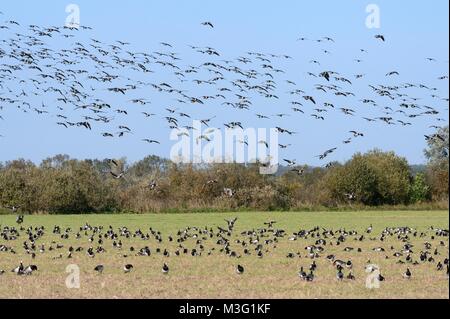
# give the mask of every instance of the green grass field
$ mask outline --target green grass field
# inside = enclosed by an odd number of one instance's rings
[[[151,215],[86,215],[54,216],[25,216],[23,227],[45,226],[45,235],[36,242],[37,247],[45,243],[45,253],[38,252],[34,261],[21,246],[28,238],[23,230],[18,239],[7,241],[0,237],[0,244],[14,248],[17,253],[0,252],[0,270],[6,270],[0,277],[0,298],[449,298],[449,282],[445,271],[436,271],[435,263],[448,257],[448,237],[431,238],[430,226],[449,229],[449,211],[436,211],[416,212],[399,211],[395,212],[253,213],[222,213]],[[230,246],[243,257],[239,258],[226,256],[218,251],[217,237],[202,241],[206,251],[201,256],[173,255],[179,243],[167,241],[169,234],[177,239],[177,231],[192,226],[213,228],[217,232],[216,226],[226,228],[225,219],[238,217]],[[363,235],[369,224],[373,224],[373,233],[360,243],[350,235],[342,245],[324,246],[325,250],[316,261],[318,266],[315,281],[307,282],[300,280],[298,273],[300,266],[308,268],[312,261],[307,255],[306,246],[314,244],[317,238],[299,239],[295,241],[287,240],[292,233],[317,226],[335,230],[339,229],[354,230]],[[417,260],[426,240],[432,244],[431,252],[438,248],[439,255],[433,256],[437,262],[409,266],[413,274],[410,280],[401,277],[407,266],[398,264],[393,252],[402,250],[404,243],[393,236],[382,242],[378,240],[384,227],[415,227],[419,232],[427,232],[427,238],[411,237],[410,242],[415,245],[413,259]],[[120,250],[112,247],[112,240],[106,238],[103,245],[107,252],[90,259],[86,253],[86,248],[99,246],[97,242],[90,243],[82,231],[82,239],[76,239],[75,235],[85,223],[95,226],[104,226],[104,233],[110,224],[117,233],[119,227],[126,226],[133,234],[138,228],[147,234],[150,227],[161,232],[163,240],[160,244],[153,237],[149,240],[120,238],[124,245]],[[243,248],[234,241],[243,237],[240,232],[267,227],[262,223],[276,219],[275,229],[285,229],[287,235],[279,240],[275,248],[270,244],[263,258],[257,258],[253,249],[251,257],[242,254]],[[329,254],[335,254],[338,259],[352,260],[356,281],[337,281],[335,268],[324,258]],[[371,264],[377,264],[386,279],[378,289],[367,289],[365,267],[370,259]],[[71,264],[77,265],[80,270],[80,289],[68,289],[65,284],[67,276],[66,267]],[[22,260],[26,266],[31,263],[37,265],[39,270],[30,276],[18,276],[10,271]],[[72,228],[68,240],[52,233],[54,225]],[[0,228],[7,226],[19,227],[15,222],[15,216],[0,215]],[[130,252],[131,245],[137,250],[145,246],[151,247],[152,257],[136,256],[136,252]],[[67,259],[68,246],[85,248],[83,252],[74,253],[72,259]],[[187,240],[183,245],[192,250],[200,237]],[[135,265],[133,273],[125,274],[121,268],[128,263]],[[104,274],[96,274],[93,269],[97,264],[103,264],[105,268]],[[236,264],[244,265],[246,271],[242,276],[235,273]],[[172,255],[168,257],[156,253],[156,248],[167,249]],[[170,273],[166,276],[160,271],[164,262],[170,266]],[[287,258],[289,252],[301,252],[301,257]],[[386,252],[376,252],[371,249],[379,246],[384,247]],[[344,252],[346,246],[355,248],[353,252]],[[209,256],[205,253],[213,247],[217,248]],[[63,244],[64,248],[56,249],[56,244]],[[363,251],[359,253],[355,249],[360,247]],[[440,245],[440,241],[444,241],[445,247]]]

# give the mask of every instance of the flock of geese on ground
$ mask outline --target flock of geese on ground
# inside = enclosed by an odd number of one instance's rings
[[[209,142],[216,126],[232,130],[241,130],[246,126],[239,112],[254,115],[261,127],[275,127],[282,136],[294,141],[299,133],[299,127],[285,128],[283,120],[288,117],[311,118],[321,123],[327,120],[335,121],[339,113],[345,120],[360,119],[368,124],[380,123],[386,125],[411,126],[417,118],[429,117],[430,128],[438,130],[446,123],[444,112],[448,107],[448,97],[439,95],[439,89],[427,83],[401,82],[398,78],[402,75],[396,70],[387,70],[378,75],[385,78],[386,85],[365,83],[364,60],[372,56],[365,48],[355,52],[353,62],[362,72],[355,74],[343,74],[340,70],[328,68],[323,61],[332,53],[336,41],[330,37],[311,39],[300,37],[297,42],[314,45],[320,54],[309,61],[307,73],[291,63],[296,61],[291,55],[256,52],[248,52],[239,57],[227,59],[217,48],[189,45],[193,57],[183,59],[173,43],[161,42],[155,52],[136,52],[132,50],[132,44],[124,41],[108,43],[89,36],[94,32],[90,26],[70,27],[27,25],[8,19],[0,23],[0,122],[7,119],[5,112],[11,109],[55,119],[55,123],[63,128],[77,128],[97,132],[106,138],[138,137],[145,144],[162,144],[152,136],[142,136],[139,128],[133,128],[131,118],[138,115],[150,125],[164,121],[170,129],[178,130],[179,137],[193,134],[192,120],[196,119],[209,128],[196,142]],[[364,137],[365,133],[349,128],[348,135],[342,143],[347,146],[355,139]],[[424,58],[422,63],[429,63],[430,73],[442,70],[435,58]],[[223,107],[233,111],[234,120],[223,124],[225,116],[217,116]],[[324,161],[339,148],[335,146],[316,156]],[[372,40],[385,47],[390,38],[376,34]],[[425,135],[426,140],[445,139],[438,132]],[[203,22],[199,26],[215,32],[213,22]],[[436,81],[448,80],[448,74],[435,74]],[[273,105],[270,115],[258,105]],[[293,144],[278,144],[283,151]],[[258,142],[268,146],[265,139]],[[158,93],[158,104],[154,103]],[[244,145],[248,141],[238,141]],[[161,98],[168,103],[162,104]]]
[[[447,280],[449,275],[448,242],[449,230],[433,227],[423,231],[408,227],[387,227],[376,235],[371,224],[364,232],[345,229],[326,229],[318,226],[310,229],[301,229],[289,234],[285,230],[276,227],[277,222],[272,220],[264,223],[260,228],[249,229],[238,233],[235,229],[237,218],[226,220],[226,226],[200,227],[191,226],[178,230],[175,235],[164,235],[154,228],[131,230],[125,226],[115,229],[111,226],[94,226],[87,223],[77,229],[55,226],[50,232],[42,226],[23,226],[23,216],[18,216],[17,221],[18,226],[0,226],[0,237],[5,244],[0,244],[0,254],[26,255],[33,261],[40,261],[43,255],[47,255],[53,259],[71,259],[77,255],[92,259],[102,254],[118,254],[124,259],[157,255],[166,257],[167,261],[162,265],[161,272],[166,275],[170,271],[169,262],[180,256],[190,256],[194,258],[216,255],[227,256],[235,260],[235,271],[239,276],[253,271],[243,267],[246,257],[253,256],[261,259],[275,253],[279,244],[287,241],[291,242],[290,249],[296,248],[285,254],[286,258],[299,260],[303,264],[297,273],[300,280],[311,282],[317,277],[317,272],[329,272],[334,270],[338,281],[357,279],[355,273],[364,269],[356,269],[350,255],[371,252],[379,255],[391,263],[404,267],[404,272],[398,275],[410,280],[414,275],[414,267],[427,266],[429,272],[439,274],[446,271]],[[10,271],[18,275],[31,275],[39,269],[34,263],[26,266],[22,262]],[[376,272],[378,281],[389,280],[371,260],[367,260],[364,274]],[[98,264],[91,272],[101,274],[114,270],[106,265]],[[134,264],[124,262],[123,273],[129,273],[135,270]],[[329,269],[319,269],[317,261],[326,259],[330,265]],[[371,247],[362,249],[361,245],[368,242]],[[0,270],[0,275],[4,275],[8,270]],[[17,247],[18,242],[22,243]]]

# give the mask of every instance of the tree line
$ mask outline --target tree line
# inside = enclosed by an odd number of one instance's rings
[[[25,213],[75,214],[82,213],[211,211],[250,210],[266,211],[275,210],[335,209],[352,207],[363,208],[386,206],[430,207],[448,209],[448,131],[447,127],[447,142],[431,141],[425,153],[429,163],[421,169],[413,169],[406,160],[392,152],[373,150],[364,154],[358,153],[345,163],[334,163],[329,168],[301,166],[304,170],[302,175],[286,167],[276,176],[263,175],[259,173],[260,164],[215,164],[205,165],[177,164],[156,156],[151,156],[130,165],[126,160],[77,160],[65,155],[58,155],[44,160],[38,165],[22,159],[0,163],[0,207],[17,206]],[[123,178],[114,178],[114,171],[119,172],[124,172]]]

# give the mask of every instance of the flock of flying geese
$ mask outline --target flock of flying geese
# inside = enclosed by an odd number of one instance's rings
[[[246,124],[235,120],[228,123],[216,123],[224,117],[211,116],[202,118],[194,113],[209,112],[214,106],[251,114],[266,127],[276,120],[276,128],[281,135],[289,137],[298,134],[298,127],[292,129],[284,128],[282,120],[288,116],[309,117],[318,121],[325,121],[332,112],[338,112],[349,118],[359,117],[368,123],[379,123],[390,125],[410,126],[417,117],[429,117],[432,124],[429,128],[438,129],[447,121],[442,115],[442,109],[447,107],[448,98],[439,96],[438,88],[424,83],[405,83],[395,80],[401,75],[397,70],[386,72],[386,81],[393,84],[368,84],[371,93],[361,97],[352,88],[356,82],[360,83],[366,77],[365,73],[347,75],[321,66],[320,56],[310,61],[311,70],[300,79],[302,86],[288,76],[288,71],[279,66],[295,60],[291,55],[250,52],[236,58],[226,59],[218,49],[211,47],[189,46],[199,63],[185,65],[174,44],[161,42],[158,49],[153,52],[135,52],[131,50],[132,44],[124,41],[109,43],[93,38],[85,40],[92,28],[87,26],[71,27],[24,25],[14,20],[5,20],[0,26],[0,123],[8,117],[1,112],[14,108],[25,113],[31,113],[56,119],[56,124],[64,128],[78,128],[91,131],[100,126],[99,133],[106,138],[122,138],[139,134],[131,126],[131,114],[139,115],[150,124],[165,121],[169,129],[177,130],[179,136],[190,136],[195,128],[185,121],[196,119],[209,128],[198,140],[209,142],[214,131],[213,123],[231,130],[243,129]],[[297,41],[319,45],[323,55],[330,55],[335,39],[328,37],[312,40],[302,37]],[[364,137],[364,133],[350,129],[343,144],[350,144],[354,139]],[[261,103],[274,105],[275,114],[264,114],[256,105]],[[364,57],[369,56],[369,52],[362,48],[353,62],[362,68]],[[170,101],[165,105],[153,105],[151,93]],[[316,156],[323,161],[337,150],[337,145]],[[161,144],[156,138],[141,136],[142,143]],[[376,35],[374,40],[383,45],[389,40],[383,35]],[[441,135],[434,133],[425,136],[427,140],[444,139]],[[213,31],[214,25],[210,22],[204,22],[200,25]],[[436,75],[437,80],[447,80],[449,75]],[[419,101],[432,98],[434,106]],[[288,149],[292,144],[279,144],[280,149]],[[316,81],[311,88],[307,88],[305,83]],[[434,58],[426,58],[425,62],[436,63]],[[376,115],[370,117],[364,116],[368,111]],[[267,141],[261,139],[260,144],[268,145]],[[158,75],[166,81],[158,81]],[[296,161],[288,160],[289,166]],[[222,109],[215,109],[216,115]],[[246,140],[238,143],[248,144]]]
[[[315,280],[318,271],[323,274],[334,270],[339,281],[356,279],[355,272],[364,271],[354,266],[351,254],[367,253],[368,250],[405,269],[401,275],[407,279],[412,279],[414,267],[425,267],[438,274],[446,271],[447,279],[449,274],[448,245],[449,230],[431,227],[424,231],[408,227],[387,227],[378,234],[374,234],[372,224],[363,232],[345,229],[327,229],[319,227],[299,230],[289,234],[284,230],[276,227],[277,221],[268,221],[261,227],[238,232],[234,229],[238,218],[226,220],[226,226],[200,227],[191,226],[178,230],[175,235],[164,236],[161,232],[151,227],[146,230],[140,229],[133,231],[124,226],[117,228],[91,225],[87,223],[77,229],[54,226],[50,233],[44,226],[23,226],[23,216],[18,216],[17,221],[18,226],[0,226],[0,237],[5,244],[0,244],[0,254],[18,254],[28,256],[34,261],[39,261],[46,254],[53,259],[70,259],[77,255],[92,259],[99,255],[110,254],[120,255],[124,260],[155,255],[164,256],[167,260],[160,269],[163,274],[169,274],[169,260],[182,256],[197,258],[204,256],[221,255],[235,260],[235,271],[239,276],[252,271],[244,269],[245,258],[251,256],[262,258],[273,255],[283,241],[290,241],[289,249],[294,249],[285,255],[289,260],[299,259],[302,264],[297,275],[301,280],[311,282]],[[22,260],[19,265],[10,271],[18,275],[31,275],[39,270],[36,264],[25,266]],[[365,274],[376,272],[378,281],[390,280],[368,259],[365,269]],[[100,274],[114,270],[103,264],[98,264],[91,272]],[[122,268],[124,273],[135,271],[135,266],[127,261]],[[319,268],[318,260],[325,260],[331,266]],[[372,247],[363,250],[360,245],[369,242]],[[7,272],[0,269],[0,276]]]

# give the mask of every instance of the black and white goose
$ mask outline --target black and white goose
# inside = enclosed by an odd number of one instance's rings
[[[130,273],[134,268],[135,267],[131,264],[126,264],[123,268],[124,272],[126,273]]]
[[[16,223],[20,225],[21,224],[23,223],[24,219],[24,215],[19,215],[18,217],[17,215],[16,222]]]
[[[23,271],[23,275],[31,275],[33,272],[38,270],[38,267],[35,265],[30,265],[26,267]]]
[[[412,274],[409,268],[408,267],[406,271],[403,275],[403,277],[407,279],[410,279],[412,276]]]
[[[315,277],[314,273],[312,272],[314,271],[310,271],[310,272],[305,278],[306,281],[310,282],[314,281]]]
[[[104,266],[102,265],[97,265],[94,269],[94,271],[98,272],[96,273],[102,274],[104,270]]]
[[[169,273],[169,269],[168,265],[164,263],[163,267],[162,268],[162,272],[163,274],[167,274]]]
[[[303,265],[300,269],[300,270],[298,274],[300,278],[300,279],[305,280],[307,276],[307,274],[304,270]]]
[[[239,265],[237,265],[236,269],[236,273],[240,275],[241,275],[243,274],[245,270],[243,266]]]
[[[19,265],[20,266],[18,266],[11,271],[12,272],[13,272],[19,275],[22,274],[24,269],[23,262],[21,261]]]
[[[351,271],[350,272],[347,276],[346,278],[349,280],[355,280],[355,277]]]

